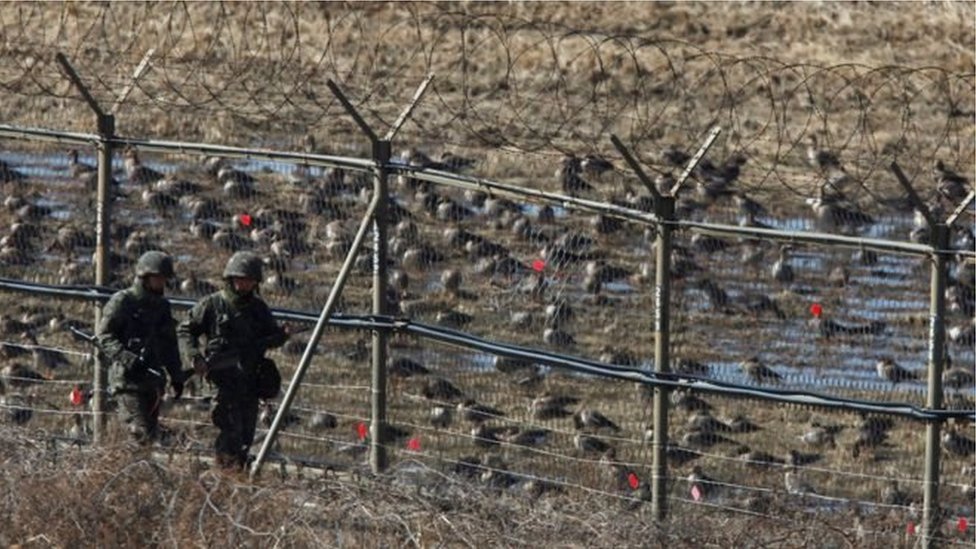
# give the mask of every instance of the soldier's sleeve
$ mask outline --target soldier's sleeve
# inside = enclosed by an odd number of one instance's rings
[[[179,348],[176,333],[176,323],[169,302],[164,302],[165,309],[161,319],[161,326],[158,327],[157,333],[159,338],[160,352],[160,360],[163,366],[167,369],[171,380],[176,380],[180,379],[181,373],[181,366]]]
[[[176,327],[176,333],[180,352],[186,362],[192,363],[195,356],[202,354],[199,348],[199,337],[205,333],[209,299],[203,298],[189,310],[185,319]]]
[[[262,302],[259,310],[258,319],[258,333],[262,335],[259,338],[265,349],[278,348],[287,341],[288,337],[284,330],[278,325],[271,313],[270,309]]]
[[[122,335],[127,322],[126,296],[123,290],[113,295],[103,308],[101,318],[96,330],[96,337],[101,351],[107,360],[116,361],[120,359],[122,354],[126,350]]]

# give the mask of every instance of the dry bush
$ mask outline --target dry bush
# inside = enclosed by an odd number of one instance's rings
[[[576,547],[664,546],[675,547],[781,546],[798,547],[846,547],[907,544],[902,529],[878,530],[885,516],[862,516],[857,510],[844,508],[814,513],[771,495],[758,510],[745,512],[674,502],[673,517],[662,527],[651,519],[649,506],[636,499],[586,495],[567,489],[530,493],[517,484],[508,489],[492,488],[413,462],[402,462],[384,477],[361,476],[340,478],[307,469],[300,475],[284,476],[269,468],[253,484],[244,477],[220,474],[194,458],[155,456],[117,446],[103,449],[81,448],[56,442],[42,443],[40,433],[4,429],[0,458],[4,498],[0,502],[0,544],[58,546],[229,546],[240,547],[377,546],[525,546],[542,544]]]

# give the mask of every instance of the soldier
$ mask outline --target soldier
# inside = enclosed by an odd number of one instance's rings
[[[101,360],[108,370],[109,390],[118,400],[121,419],[136,442],[145,446],[157,439],[160,433],[159,420],[160,405],[165,392],[168,373],[174,397],[178,398],[183,388],[183,378],[175,329],[176,325],[169,302],[164,298],[166,282],[175,275],[172,257],[160,251],[148,251],[139,258],[135,267],[135,280],[132,286],[114,294],[104,307],[96,333]]]
[[[237,252],[229,259],[223,272],[224,288],[201,299],[177,329],[181,352],[186,360],[192,363],[195,371],[217,387],[216,406],[212,413],[212,422],[220,430],[215,442],[215,456],[218,467],[228,470],[241,470],[246,464],[249,449],[255,434],[260,399],[274,398],[280,390],[280,376],[274,362],[264,357],[266,350],[283,345],[289,336],[289,331],[278,326],[265,302],[257,295],[258,285],[262,277],[262,262],[258,256],[250,252]],[[202,349],[197,342],[202,335],[204,339]]]

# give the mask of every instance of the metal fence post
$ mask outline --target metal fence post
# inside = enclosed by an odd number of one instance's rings
[[[672,227],[671,223],[674,219],[675,201],[672,196],[662,196],[655,201],[655,214],[660,220],[657,226],[656,249],[655,298],[654,330],[655,334],[655,373],[660,374],[670,373],[670,315]],[[666,452],[668,441],[669,390],[663,387],[656,387],[654,391],[653,408],[653,424],[654,442],[652,454],[652,514],[656,520],[664,520],[667,516],[667,467]]]
[[[326,84],[371,142],[374,165],[374,201],[376,205],[373,213],[374,231],[373,314],[384,316],[387,312],[386,302],[387,286],[387,241],[388,232],[386,211],[389,198],[387,175],[390,160],[392,139],[406,121],[426,91],[435,76],[429,74],[418,88],[412,99],[382,139],[378,137],[335,83],[330,80]],[[386,368],[387,354],[387,334],[385,330],[374,330],[372,338],[371,407],[370,449],[369,458],[372,471],[378,474],[388,467],[388,458],[386,442],[387,374]]]
[[[934,410],[943,408],[943,385],[942,380],[945,339],[945,293],[947,272],[945,252],[948,248],[949,240],[949,225],[939,222],[931,226],[931,244],[934,249],[931,270],[929,357],[927,407]],[[941,421],[929,421],[926,426],[925,475],[923,509],[922,546],[926,548],[932,547],[934,543],[933,538],[938,529],[938,524],[941,515],[940,511],[938,489],[940,475],[941,443]]]
[[[66,57],[60,52],[54,56],[65,74],[95,114],[98,136],[96,245],[94,261],[95,265],[95,284],[99,286],[107,286],[111,266],[108,261],[111,248],[110,230],[111,220],[111,190],[113,149],[112,140],[115,136],[115,119],[113,114],[105,112],[99,105]],[[105,370],[100,361],[96,359],[94,364],[92,408],[94,416],[93,429],[93,442],[96,446],[102,442],[106,424],[105,409],[105,402],[107,378]],[[100,322],[101,310],[100,305],[96,305],[94,313],[94,321],[96,328]]]
[[[387,314],[387,242],[388,230],[386,213],[388,198],[387,166],[391,153],[391,142],[387,140],[375,140],[373,147],[373,158],[375,162],[374,190],[376,194],[377,205],[374,215],[373,301],[372,308],[373,314],[382,316]],[[372,472],[377,473],[384,471],[388,465],[388,457],[386,444],[387,373],[386,369],[387,355],[387,330],[374,330],[372,336],[372,363],[371,384],[372,388],[371,411],[372,416],[371,431],[370,464]]]
[[[716,126],[711,129],[703,144],[691,158],[672,188],[663,193],[656,188],[635,158],[615,135],[611,135],[611,141],[654,199],[655,215],[657,219],[655,292],[654,330],[655,334],[655,374],[666,374],[670,372],[671,257],[673,225],[675,221],[675,196],[721,132],[721,128]],[[651,492],[652,502],[652,514],[655,520],[662,521],[667,518],[668,511],[667,498],[667,466],[669,390],[661,386],[654,388],[652,425],[653,429]]]
[[[375,195],[366,212],[324,305],[298,365],[289,384],[253,464],[250,473],[252,480],[259,473],[269,451],[274,442],[295,397],[307,370],[340,294],[344,288],[348,276],[359,254],[367,232],[379,202]]]
[[[112,200],[111,194],[113,146],[111,141],[114,137],[115,127],[114,115],[98,113],[98,131],[100,139],[98,146],[97,215],[95,259],[95,284],[104,287],[108,285],[112,268],[110,264],[111,242]],[[106,420],[107,373],[101,361],[96,359],[94,363],[93,395],[92,404],[94,417],[93,428],[93,443],[99,445],[104,439]],[[101,317],[101,304],[95,306],[94,322],[97,328]]]
[[[115,137],[115,113],[123,104],[135,86],[137,82],[148,69],[155,50],[149,49],[135,70],[129,83],[118,97],[110,110],[106,113],[90,92],[67,58],[60,51],[55,55],[55,59],[84,100],[96,115],[98,142],[96,244],[94,260],[95,268],[95,284],[103,287],[108,285],[112,267],[109,260],[111,251],[111,226],[113,141]],[[94,416],[93,429],[93,442],[96,446],[102,441],[106,423],[105,404],[107,377],[104,367],[97,359],[94,365],[92,408]],[[100,321],[101,309],[100,305],[96,305],[94,313],[94,323],[96,330]]]

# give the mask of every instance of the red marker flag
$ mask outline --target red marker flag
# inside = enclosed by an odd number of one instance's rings
[[[813,303],[810,308],[810,311],[813,316],[818,318],[821,316],[822,312],[822,306],[818,303]]]
[[[84,397],[83,393],[80,389],[80,387],[76,385],[69,394],[69,400],[72,405],[77,406],[82,405],[84,401]]]
[[[909,521],[907,527],[906,531],[908,535],[915,535],[916,533],[916,527],[914,523],[915,522]]]
[[[634,490],[637,490],[640,484],[639,479],[635,473],[630,472],[627,477],[629,486]]]
[[[541,272],[545,269],[545,265],[546,265],[544,261],[540,259],[537,259],[532,262],[532,269],[537,272]]]
[[[357,426],[357,432],[358,436],[361,441],[366,439],[368,435],[368,427],[364,422],[360,422]]]
[[[420,451],[421,446],[419,438],[411,438],[407,441],[406,445],[407,449],[411,451],[416,452]]]
[[[960,533],[964,533],[967,531],[968,527],[968,522],[966,518],[964,517],[960,517],[957,524],[957,528]]]
[[[246,227],[250,226],[252,222],[252,217],[247,213],[243,213],[239,215],[239,220],[242,225]]]

